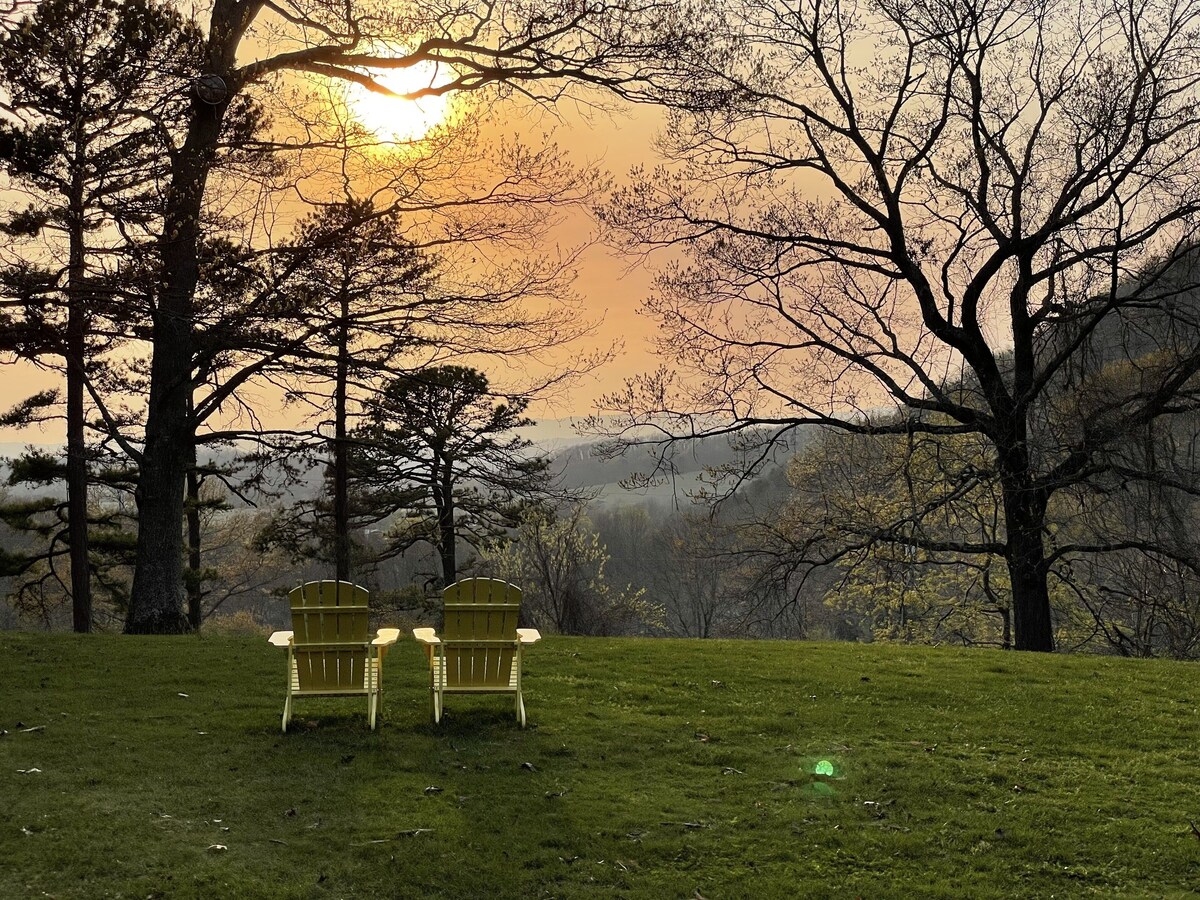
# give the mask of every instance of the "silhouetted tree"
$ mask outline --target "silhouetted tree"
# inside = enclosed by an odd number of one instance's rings
[[[1059,547],[1048,547],[1047,509],[1054,494],[1116,468],[1103,452],[1130,431],[1194,407],[1200,359],[1200,326],[1171,300],[1188,286],[1169,274],[1195,240],[1200,201],[1200,53],[1195,40],[1200,4],[1140,0],[1129,5],[1031,6],[972,0],[956,4],[803,2],[784,9],[772,0],[720,3],[707,51],[666,60],[663,100],[676,110],[666,142],[677,165],[620,193],[606,215],[637,251],[668,245],[691,261],[665,273],[647,309],[663,326],[660,348],[679,368],[638,380],[605,404],[631,428],[653,424],[670,432],[705,433],[767,429],[766,443],[809,423],[854,433],[979,437],[988,472],[965,468],[949,495],[986,476],[999,485],[1001,524],[994,533],[933,536],[914,526],[911,510],[876,537],[915,550],[1002,558],[1007,569],[1016,649],[1054,650],[1049,581]],[[1138,378],[1125,380],[1070,425],[1033,439],[1064,375],[1078,368],[1088,336],[1129,310],[1150,307],[1171,321],[1137,363]]]
[[[200,36],[172,6],[148,0],[44,0],[26,16],[12,22],[0,38],[0,78],[8,117],[0,126],[0,162],[16,187],[30,199],[27,208],[11,208],[2,226],[7,233],[27,238],[22,259],[2,276],[9,299],[0,302],[0,347],[39,364],[60,360],[65,376],[67,520],[74,630],[90,631],[92,614],[87,517],[88,456],[85,434],[85,392],[99,352],[111,348],[112,334],[97,335],[97,323],[122,314],[117,268],[131,241],[143,240],[158,220],[158,190],[168,170],[162,131],[181,119],[182,105],[176,91],[179,75],[198,49]],[[57,402],[57,394],[40,399]]]
[[[534,423],[523,416],[530,399],[519,395],[496,395],[484,373],[462,366],[439,366],[392,380],[370,405],[364,426],[355,432],[352,455],[352,482],[357,512],[363,521],[378,522],[394,519],[387,532],[387,553],[401,552],[419,541],[428,543],[438,552],[443,586],[458,580],[457,542],[461,539],[478,548],[493,542],[518,523],[521,510],[532,503],[566,494],[553,489],[548,460],[515,431]]]
[[[643,67],[659,57],[662,47],[629,42],[640,26],[675,42],[690,30],[673,3],[615,0],[608,4],[422,4],[394,13],[352,2],[266,3],[261,0],[214,0],[205,32],[207,38],[196,69],[188,127],[181,143],[172,149],[154,324],[148,405],[138,498],[140,513],[138,553],[127,631],[157,633],[186,630],[182,613],[181,530],[185,473],[191,439],[189,412],[189,367],[194,356],[195,294],[206,185],[230,103],[261,81],[285,70],[302,71],[389,92],[371,76],[372,71],[403,68],[426,62],[442,66],[451,76],[412,93],[421,96],[508,85],[533,97],[555,96],[576,79],[618,90],[644,85]],[[248,55],[241,51],[257,27],[273,33],[260,47],[287,46],[285,50]],[[384,46],[410,48],[392,55],[373,48]]]

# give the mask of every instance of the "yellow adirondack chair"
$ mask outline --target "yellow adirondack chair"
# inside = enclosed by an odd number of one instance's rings
[[[517,627],[522,592],[518,587],[500,580],[484,578],[472,578],[458,581],[444,590],[444,634],[439,638],[432,627],[413,629],[413,637],[424,646],[430,667],[431,711],[435,724],[443,717],[445,695],[459,693],[510,693],[514,695],[517,721],[524,727],[526,718],[522,689],[522,648],[542,639],[537,629]]]
[[[369,726],[374,730],[382,697],[382,663],[388,647],[396,642],[400,633],[397,628],[381,629],[373,639],[368,634],[368,593],[363,587],[340,581],[307,582],[289,592],[293,630],[274,632],[269,639],[270,644],[288,649],[286,698],[282,719],[282,730],[286,732],[291,715],[293,697],[302,696],[367,696]]]

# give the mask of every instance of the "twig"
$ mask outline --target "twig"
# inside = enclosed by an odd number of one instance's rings
[[[424,833],[431,833],[435,830],[431,828],[416,828],[399,831],[393,838],[379,839],[375,839],[362,843],[354,845],[356,846],[364,846],[388,843],[399,839],[403,837],[415,836]]]

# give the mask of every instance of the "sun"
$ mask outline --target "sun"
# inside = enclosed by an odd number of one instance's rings
[[[404,142],[419,140],[448,119],[451,102],[449,95],[429,96],[414,100],[373,92],[355,83],[347,90],[347,105],[351,114],[360,124],[383,140]],[[444,85],[450,81],[449,73],[432,63],[421,63],[405,69],[372,72],[372,77],[378,82],[398,94],[410,94],[427,87]]]

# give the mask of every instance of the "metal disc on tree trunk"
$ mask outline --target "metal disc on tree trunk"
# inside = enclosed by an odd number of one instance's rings
[[[228,97],[228,88],[225,82],[219,75],[207,74],[196,78],[193,85],[197,97],[203,102],[210,105],[219,105]]]

